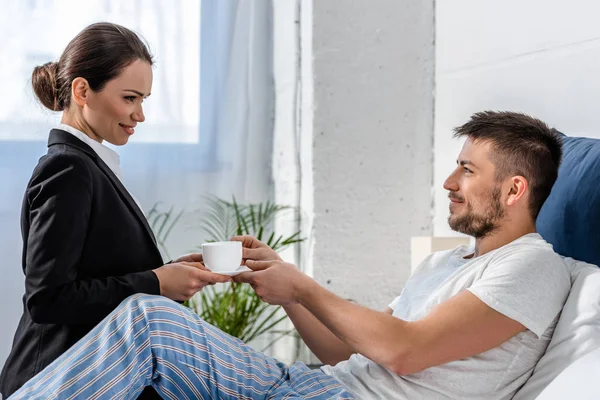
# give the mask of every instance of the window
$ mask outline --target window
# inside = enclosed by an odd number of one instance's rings
[[[199,143],[200,87],[200,0],[156,0],[152,1],[130,0],[30,0],[7,3],[0,17],[0,75],[3,85],[0,95],[0,141],[46,141],[49,129],[60,122],[60,114],[47,110],[37,102],[31,88],[30,79],[34,67],[50,61],[57,61],[68,42],[82,29],[93,22],[108,21],[121,24],[143,35],[155,57],[154,78],[152,96],[144,102],[144,108],[147,118],[138,135],[132,136],[132,143]]]

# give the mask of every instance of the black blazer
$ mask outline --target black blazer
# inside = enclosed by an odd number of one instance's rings
[[[5,399],[59,356],[86,334],[128,296],[137,293],[160,294],[158,278],[151,270],[161,266],[163,261],[148,223],[138,206],[116,176],[88,145],[65,131],[54,129],[49,134],[48,153],[39,160],[26,190],[22,207],[21,223],[23,243],[22,265],[25,276],[25,293],[23,297],[23,313],[16,332],[11,352],[5,364],[0,379],[0,390]]]

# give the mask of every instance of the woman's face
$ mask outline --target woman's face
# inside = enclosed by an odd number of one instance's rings
[[[91,132],[86,132],[94,139],[100,142],[104,140],[115,145],[123,145],[127,143],[137,124],[143,122],[145,118],[142,107],[143,100],[150,95],[153,77],[151,65],[145,61],[136,60],[124,69],[122,73],[115,78],[107,82],[103,90],[96,92],[90,90],[86,103],[82,110],[82,115],[85,123]]]

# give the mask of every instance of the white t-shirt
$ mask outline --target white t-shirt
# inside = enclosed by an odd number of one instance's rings
[[[419,267],[406,284],[400,296],[390,304],[394,316],[407,321],[423,319],[436,305],[467,289],[492,308],[525,326],[528,329],[495,348],[475,356],[433,367],[411,375],[399,376],[359,354],[355,354],[348,360],[333,366],[322,367],[325,373],[335,376],[359,399],[462,399],[483,399],[487,400],[508,399],[525,383],[547,346],[570,288],[570,277],[565,265],[549,244],[538,233],[526,235],[500,248],[473,259],[463,259],[474,252],[473,247],[461,246],[456,249],[432,254]]]

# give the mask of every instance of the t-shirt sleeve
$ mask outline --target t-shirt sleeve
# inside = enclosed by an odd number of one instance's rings
[[[570,288],[570,276],[564,263],[560,257],[550,250],[542,250],[533,248],[503,255],[499,254],[496,259],[491,261],[482,275],[468,290],[493,309],[520,323],[540,338],[562,309]]]
[[[399,303],[401,299],[401,296],[397,296],[388,306],[390,309],[395,310],[395,309]]]

